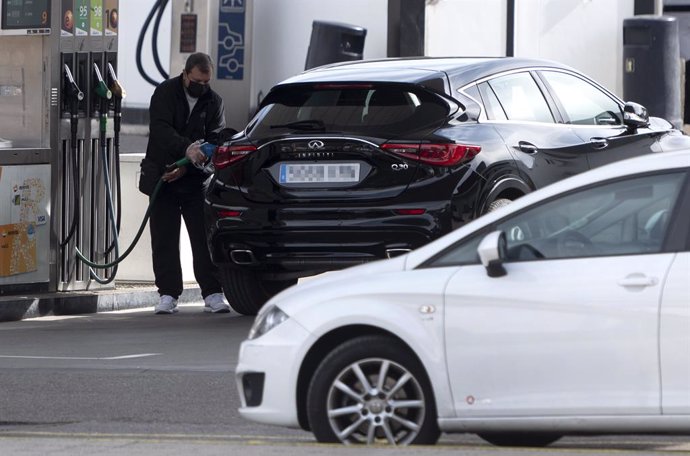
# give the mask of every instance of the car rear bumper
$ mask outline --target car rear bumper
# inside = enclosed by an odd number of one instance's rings
[[[428,232],[410,229],[372,230],[330,229],[307,228],[301,229],[262,230],[259,235],[256,231],[234,230],[216,231],[209,240],[213,262],[232,266],[260,270],[284,271],[331,270],[404,254],[432,240]]]
[[[206,210],[207,238],[212,258],[215,264],[258,271],[265,273],[295,272],[294,277],[347,267],[366,262],[393,257],[422,246],[450,231],[451,225],[449,204],[445,202],[415,202],[415,208],[424,208],[421,214],[399,214],[400,210],[411,206],[379,207],[305,207],[269,205],[258,205],[251,208],[214,205],[207,201]],[[233,216],[223,217],[218,213],[234,209]]]

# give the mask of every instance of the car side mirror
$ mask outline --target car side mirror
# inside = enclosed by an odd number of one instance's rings
[[[506,236],[503,231],[495,231],[486,235],[482,240],[478,246],[478,253],[481,263],[486,269],[488,277],[502,277],[508,273],[503,265],[506,257],[506,251],[507,245]]]
[[[649,116],[646,108],[638,103],[630,102],[626,102],[623,109],[624,119],[624,124],[629,128],[633,130],[638,128],[647,127],[649,124]]]

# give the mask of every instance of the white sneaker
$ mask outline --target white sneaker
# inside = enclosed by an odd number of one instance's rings
[[[225,300],[223,293],[215,293],[206,297],[204,300],[205,303],[204,312],[221,313],[226,313],[230,312],[230,308],[229,304]]]
[[[171,296],[167,295],[161,295],[159,303],[155,307],[155,314],[172,314],[178,311],[177,306],[177,300]]]

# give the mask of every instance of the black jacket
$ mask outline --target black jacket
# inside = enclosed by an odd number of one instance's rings
[[[198,100],[189,116],[189,106],[185,93],[182,75],[164,81],[156,87],[150,101],[149,113],[150,117],[149,139],[145,158],[141,164],[141,174],[139,187],[142,192],[150,195],[157,181],[165,171],[165,167],[184,157],[187,147],[196,140],[203,140],[213,143],[217,142],[219,133],[225,126],[223,99],[211,89]],[[200,187],[207,175],[193,166],[188,165],[184,177],[168,185]]]

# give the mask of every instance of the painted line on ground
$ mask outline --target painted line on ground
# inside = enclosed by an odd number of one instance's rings
[[[40,356],[18,355],[0,355],[0,358],[19,359],[35,359],[58,360],[117,360],[139,358],[155,356],[161,355],[161,353],[146,353],[142,354],[137,354],[125,355],[109,357],[74,357],[52,356]]]

